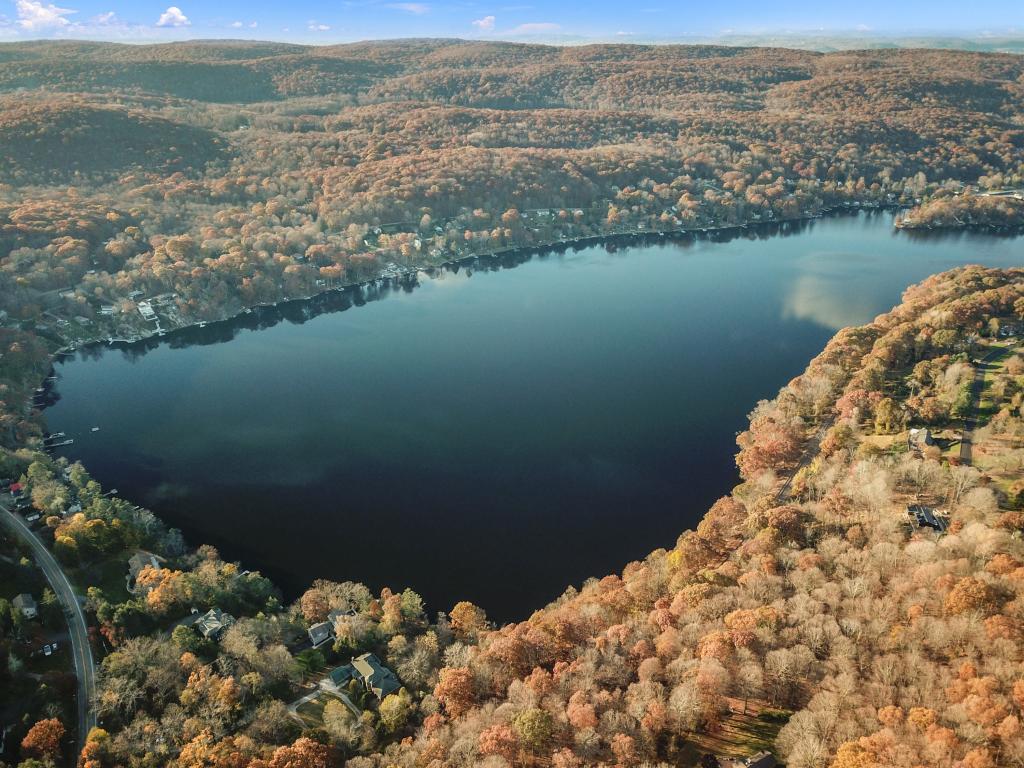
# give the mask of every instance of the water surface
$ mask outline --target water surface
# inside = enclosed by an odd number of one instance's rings
[[[839,327],[867,322],[896,303],[906,285],[958,264],[1021,265],[1024,240],[972,235],[914,237],[893,232],[889,213],[834,218],[730,240],[667,240],[504,257],[419,276],[417,284],[336,294],[122,349],[91,350],[57,366],[59,402],[46,413],[50,429],[66,431],[76,441],[66,452],[126,498],[149,506],[197,543],[213,543],[225,555],[273,577],[292,597],[317,577],[417,589],[434,612],[469,598],[500,620],[518,619],[590,576],[603,576],[675,539],[736,482],[734,438],[752,407],[799,373]]]

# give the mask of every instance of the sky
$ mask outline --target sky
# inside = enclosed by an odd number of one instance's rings
[[[404,37],[447,37],[564,42],[595,40],[650,41],[736,35],[823,34],[888,35],[1024,36],[1024,0],[861,0],[839,4],[828,0],[625,0],[497,0],[418,0],[411,2],[384,0],[299,0],[264,2],[253,0],[161,0],[63,0],[58,5],[44,0],[0,0],[0,41],[48,38],[67,38],[143,42],[206,38],[241,38],[323,44],[358,40]]]

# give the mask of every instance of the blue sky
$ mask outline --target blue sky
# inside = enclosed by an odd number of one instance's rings
[[[1024,35],[1024,0],[867,0],[838,4],[823,0],[786,0],[771,2],[752,0],[599,0],[489,1],[485,0],[353,0],[269,2],[174,0],[151,2],[144,0],[0,0],[0,40],[47,38],[76,38],[135,41],[233,37],[319,43],[411,36],[549,40],[650,40],[736,34],[816,33],[1006,35]]]

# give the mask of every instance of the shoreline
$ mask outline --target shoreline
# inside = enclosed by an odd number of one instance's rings
[[[649,247],[653,250],[684,253],[692,248],[700,249],[702,239],[705,246],[731,242],[749,243],[752,248],[762,240],[781,237],[812,236],[815,229],[812,225],[813,219],[831,217],[834,221],[833,226],[870,226],[895,237],[889,225],[895,206],[887,208],[843,207],[817,215],[780,221],[660,232],[656,231],[626,232],[562,240],[540,246],[503,248],[479,254],[466,254],[398,275],[382,276],[325,290],[308,297],[297,297],[274,303],[260,304],[227,316],[223,320],[190,323],[166,332],[172,347],[224,342],[247,330],[269,328],[285,321],[301,323],[322,314],[331,314],[419,287],[418,271],[433,275],[447,267],[471,271],[496,272],[554,256],[553,262],[604,242],[610,254],[620,247]],[[134,346],[139,355],[163,346],[155,333],[123,346],[122,354],[136,354],[126,351]],[[208,534],[186,536],[190,549],[210,540]],[[82,347],[102,350],[111,345],[106,339],[98,339]],[[206,333],[199,332],[196,327],[207,323],[219,326]],[[52,457],[59,457],[64,453],[37,449]],[[271,575],[272,581],[281,589],[283,583]],[[41,411],[55,403],[49,397]],[[674,243],[668,250],[656,246]],[[177,332],[193,330],[191,337]],[[372,290],[368,293],[359,291],[367,286]],[[884,211],[888,217],[876,214]]]
[[[515,245],[449,258],[434,264],[402,268],[398,274],[381,274],[367,279],[323,289],[306,296],[285,297],[275,302],[258,303],[243,307],[239,311],[209,320],[197,320],[172,328],[155,328],[150,333],[134,338],[101,337],[85,340],[71,346],[60,347],[50,354],[50,371],[39,386],[48,392],[47,378],[53,374],[53,365],[62,358],[82,350],[100,347],[128,347],[161,338],[169,338],[182,332],[237,320],[264,309],[302,302],[310,302],[332,294],[339,294],[380,284],[388,284],[432,270],[461,266],[476,260],[512,254],[536,255],[570,246],[591,246],[623,240],[628,244],[642,238],[662,238],[732,233],[793,224],[806,224],[819,219],[845,214],[879,211],[899,211],[908,207],[897,204],[867,204],[856,202],[822,209],[817,214],[769,221],[753,221],[722,226],[627,231],[584,236],[531,245]],[[47,406],[34,406],[42,412]]]

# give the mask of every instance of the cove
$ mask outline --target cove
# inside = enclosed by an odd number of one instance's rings
[[[499,621],[520,619],[586,578],[603,576],[659,547],[668,547],[737,481],[734,438],[757,400],[774,396],[842,326],[865,323],[897,303],[905,286],[956,265],[1018,266],[1024,263],[1024,239],[972,234],[918,235],[894,232],[890,212],[865,212],[739,234],[623,241],[477,259],[394,284],[356,288],[127,346],[87,348],[57,363],[56,401],[46,412],[48,428],[75,439],[63,454],[82,461],[95,478],[182,529],[193,544],[213,543],[225,557],[268,574],[293,598],[315,578],[362,581],[373,589],[411,587],[423,595],[430,611],[447,610],[458,600],[471,599]]]

